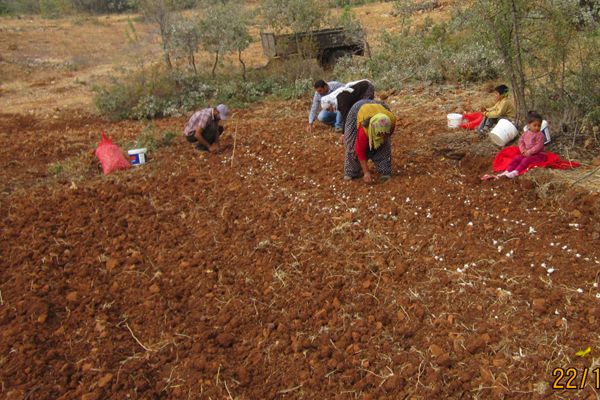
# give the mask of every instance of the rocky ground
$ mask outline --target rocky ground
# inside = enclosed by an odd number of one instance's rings
[[[0,398],[5,399],[541,399],[597,399],[600,392],[600,288],[600,188],[597,154],[572,145],[571,139],[557,135],[550,149],[584,164],[578,170],[553,172],[536,170],[519,179],[481,183],[479,176],[489,171],[496,147],[468,132],[447,130],[445,113],[472,109],[471,103],[486,98],[485,87],[407,86],[382,95],[400,119],[393,143],[394,175],[390,181],[371,185],[342,181],[343,150],[333,132],[322,127],[309,134],[304,131],[309,98],[282,102],[266,101],[237,112],[227,127],[222,154],[200,154],[179,135],[187,118],[156,121],[151,129],[143,122],[108,123],[95,115],[90,88],[142,59],[160,59],[160,50],[153,28],[132,16],[78,17],[63,20],[13,19],[0,21],[0,240]],[[149,131],[160,141],[144,166],[103,177],[92,153],[104,130],[125,150]],[[355,9],[373,39],[379,30],[397,28],[389,3],[374,3]],[[251,66],[264,65],[258,41],[245,54]],[[134,45],[124,40],[129,19],[135,21],[140,42]],[[439,8],[416,17],[447,18],[449,0]],[[167,131],[178,134],[172,143],[162,143]]]
[[[105,130],[119,143],[130,143],[144,127],[140,122],[107,123],[92,115],[71,113],[48,119],[14,114],[1,115],[0,246],[0,393],[6,399],[142,399],[409,398],[413,399],[457,398],[491,399],[595,398],[599,390],[594,369],[599,367],[600,271],[599,192],[557,182],[557,177],[581,176],[592,167],[551,175],[537,170],[520,179],[481,183],[478,176],[489,171],[494,147],[470,133],[445,128],[446,108],[460,109],[460,99],[474,95],[472,89],[408,87],[386,98],[400,118],[400,128],[393,140],[394,177],[387,183],[342,182],[343,150],[333,132],[323,127],[310,134],[303,132],[308,100],[258,104],[240,112],[229,122],[221,155],[201,154],[181,138],[151,153],[148,165],[102,177],[91,153]],[[555,368],[577,368],[576,390],[562,390],[570,376],[554,376]],[[157,129],[181,130],[186,118],[157,121]],[[593,352],[584,358],[575,355],[589,346]],[[584,368],[590,372],[582,386]]]

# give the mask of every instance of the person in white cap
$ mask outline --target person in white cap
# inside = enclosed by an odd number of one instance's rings
[[[196,149],[203,151],[207,151],[214,153],[220,151],[220,135],[224,132],[224,127],[220,125],[220,121],[224,121],[228,119],[229,115],[229,109],[225,104],[220,104],[214,108],[206,108],[195,112],[189,120],[184,129],[184,135],[189,143],[196,143]]]

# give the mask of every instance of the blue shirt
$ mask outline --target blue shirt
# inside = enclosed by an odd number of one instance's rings
[[[329,91],[322,96],[319,93],[315,92],[312,103],[308,119],[310,124],[313,124],[317,116],[317,113],[320,103],[322,97],[327,95],[339,88],[344,86],[344,84],[336,81],[327,82],[328,88],[329,86]]]

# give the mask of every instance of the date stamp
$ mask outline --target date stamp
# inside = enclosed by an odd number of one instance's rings
[[[596,367],[595,369],[585,368],[581,369],[571,368],[566,369],[564,368],[555,368],[553,372],[554,381],[552,387],[553,390],[583,390],[589,382],[595,390],[600,390],[600,367]]]

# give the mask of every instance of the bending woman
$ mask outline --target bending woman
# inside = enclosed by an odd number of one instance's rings
[[[348,113],[344,133],[345,158],[344,169],[344,180],[351,180],[363,176],[363,180],[370,184],[373,180],[368,167],[368,159],[372,160],[375,165],[377,171],[383,179],[390,179],[392,170],[390,137],[395,132],[396,117],[384,103],[372,100],[362,100],[354,104]]]
[[[342,124],[344,124],[351,108],[358,101],[363,100],[374,99],[375,92],[375,88],[372,82],[366,79],[362,80],[351,82],[329,94],[321,98],[321,106],[323,110],[327,110],[330,112],[339,111],[342,119]]]

